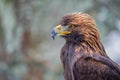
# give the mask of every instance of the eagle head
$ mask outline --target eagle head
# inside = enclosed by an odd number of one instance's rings
[[[52,38],[53,38],[54,40],[55,36],[60,36],[66,39],[67,41],[76,42],[78,43],[80,41],[88,41],[90,39],[94,39],[99,40],[100,36],[99,37],[99,32],[96,26],[96,24],[93,18],[89,15],[85,13],[81,13],[77,12],[75,13],[70,13],[62,17],[62,18],[59,23],[59,25],[54,28],[51,33]]]

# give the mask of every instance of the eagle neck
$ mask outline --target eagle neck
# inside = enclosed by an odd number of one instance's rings
[[[78,44],[76,42],[66,41],[66,42],[61,51],[61,60],[63,64],[64,70],[64,72],[66,80],[74,80],[73,72],[72,69],[73,71],[73,66],[77,60],[81,58],[82,56],[87,55],[92,57],[94,54],[100,55],[108,57],[104,50],[104,48],[101,42],[99,43],[101,47],[98,51],[94,50],[93,46],[90,45],[90,42],[83,41],[79,41]],[[103,54],[102,51],[100,52],[101,49],[103,49]]]

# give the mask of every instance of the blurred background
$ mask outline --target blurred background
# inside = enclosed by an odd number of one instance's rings
[[[63,75],[63,71],[59,56],[60,56],[60,50],[63,45],[65,41],[61,38],[57,38],[53,41],[50,36],[51,29],[57,25],[62,16],[66,14],[66,13],[75,12],[84,12],[90,14],[96,21],[96,22],[101,34],[102,41],[108,54],[115,62],[120,63],[120,0],[0,0],[0,80],[64,80]]]

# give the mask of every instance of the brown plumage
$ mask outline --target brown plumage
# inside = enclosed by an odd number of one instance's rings
[[[101,42],[100,36],[97,26],[96,28],[96,24],[93,18],[87,14],[83,13],[72,13],[65,15],[61,20],[59,24],[61,24],[55,28],[54,29],[52,32],[52,37],[56,36],[57,35],[63,37],[66,41],[66,42],[61,51],[61,60],[63,65],[64,71],[64,76],[66,80],[120,80],[120,66],[110,59],[107,55]]]

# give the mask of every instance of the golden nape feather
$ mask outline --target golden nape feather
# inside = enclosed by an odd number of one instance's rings
[[[52,38],[56,37],[54,36],[59,36],[64,38],[66,41],[66,42],[63,47],[61,51],[61,60],[63,65],[64,71],[64,76],[66,80],[103,80],[120,80],[120,66],[110,59],[107,55],[101,42],[100,35],[99,31],[97,27],[94,19],[89,15],[85,13],[71,13],[62,17],[62,18],[59,23],[59,28],[58,30],[58,26],[54,28],[51,34]]]

